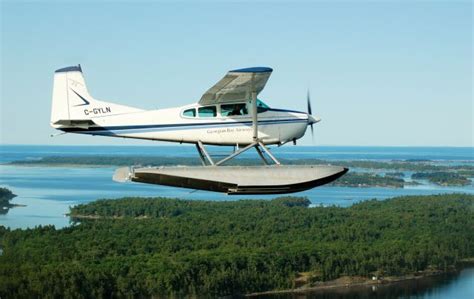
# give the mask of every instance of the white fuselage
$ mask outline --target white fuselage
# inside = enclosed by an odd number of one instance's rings
[[[230,113],[224,111],[223,105],[215,105],[201,106],[199,103],[180,107],[147,111],[138,111],[129,113],[115,114],[106,106],[98,108],[94,111],[84,110],[84,114],[97,125],[88,127],[72,127],[57,126],[56,128],[67,132],[85,134],[117,137],[143,139],[184,143],[195,143],[200,142],[204,144],[221,145],[246,145],[253,142],[252,116],[245,111],[244,115],[223,115]],[[306,130],[310,116],[303,112],[275,109],[264,106],[259,108],[258,119],[258,139],[265,144],[280,144],[301,138]],[[213,113],[201,113],[201,108],[211,109]],[[194,116],[189,112],[194,109]]]

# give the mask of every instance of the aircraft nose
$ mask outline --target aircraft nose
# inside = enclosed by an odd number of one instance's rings
[[[311,125],[313,124],[321,121],[321,118],[314,116],[310,114],[308,114],[308,124]]]

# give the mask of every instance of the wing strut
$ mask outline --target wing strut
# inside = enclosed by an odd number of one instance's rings
[[[263,154],[260,147],[264,150],[275,164],[280,165],[280,163],[271,153],[265,146],[258,137],[258,118],[257,97],[257,93],[255,89],[255,74],[252,74],[252,80],[250,93],[251,95],[252,122],[253,130],[253,142],[252,144],[255,148],[257,152],[262,159],[265,164],[269,164],[268,163]]]
[[[251,91],[250,89],[251,99],[252,115],[253,135],[253,141],[256,142],[258,141],[258,127],[257,106],[257,93],[255,89],[255,73],[253,73],[252,76]]]

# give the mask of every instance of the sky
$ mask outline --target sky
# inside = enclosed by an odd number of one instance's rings
[[[174,107],[197,102],[203,93],[231,69],[255,66],[270,66],[274,71],[259,97],[272,107],[306,111],[306,91],[311,90],[313,113],[323,119],[316,125],[314,142],[308,132],[300,143],[306,145],[452,146],[474,146],[473,109],[473,39],[473,2],[394,1],[306,2],[236,2],[224,4],[213,2],[100,2],[6,1],[1,2],[1,53],[0,144],[90,145],[95,144],[158,144],[154,142],[69,134],[51,137],[56,132],[49,125],[54,70],[66,66],[81,64],[89,91],[96,99],[147,109]]]

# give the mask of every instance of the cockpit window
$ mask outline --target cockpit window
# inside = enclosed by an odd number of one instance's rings
[[[229,104],[221,105],[221,116],[234,116],[247,115],[248,113],[245,103],[238,103],[234,104]]]
[[[202,107],[198,109],[199,118],[200,117],[216,117],[216,106],[205,106],[207,107]]]
[[[188,109],[183,112],[183,116],[188,117],[196,117],[196,111],[193,107],[192,109]]]
[[[271,108],[268,106],[263,102],[261,100],[257,99],[257,113],[262,113],[267,111]]]

